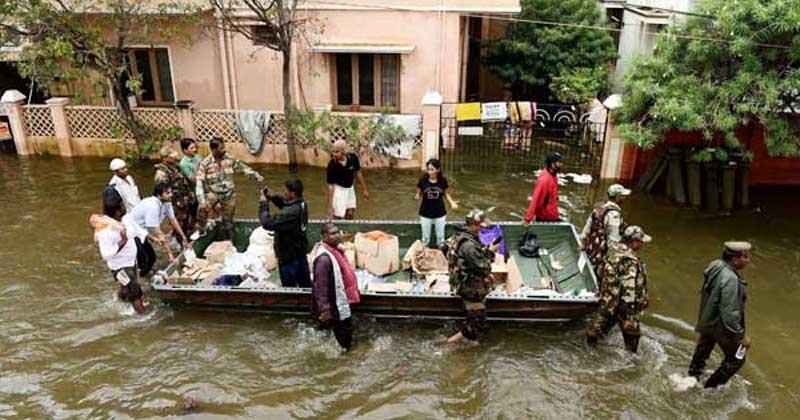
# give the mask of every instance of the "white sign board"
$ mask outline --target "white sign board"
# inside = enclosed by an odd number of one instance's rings
[[[507,110],[507,106],[505,102],[494,102],[490,103],[481,103],[481,121],[505,121],[508,115]]]
[[[483,126],[467,126],[465,127],[458,127],[458,135],[463,136],[483,136]]]

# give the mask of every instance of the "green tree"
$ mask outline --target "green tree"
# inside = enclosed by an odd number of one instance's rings
[[[299,0],[208,0],[210,5],[221,18],[223,30],[233,31],[261,45],[270,50],[280,53],[282,60],[282,90],[284,114],[287,118],[287,125],[286,136],[290,170],[295,172],[297,168],[296,157],[296,140],[297,128],[290,122],[299,120],[291,116],[292,112],[296,112],[291,90],[291,66],[293,46],[296,40],[307,32],[316,29],[319,24],[315,19],[298,13]],[[254,26],[252,19],[243,19],[241,13],[244,9],[251,12],[258,24]],[[268,79],[273,76],[267,75]]]
[[[142,81],[131,73],[128,53],[134,45],[161,43],[176,40],[191,42],[190,30],[202,19],[198,7],[176,1],[126,0],[1,0],[0,5],[0,41],[11,39],[22,42],[22,51],[17,66],[21,74],[29,78],[45,91],[56,86],[72,86],[78,100],[86,99],[84,93],[89,86],[91,92],[101,92],[110,88],[118,103],[124,127],[133,133],[140,157],[150,151],[153,137],[159,135],[158,130],[139,122],[126,99],[128,92],[140,93]]]
[[[610,78],[610,65],[617,56],[613,39],[607,31],[575,26],[561,26],[530,22],[519,21],[509,24],[505,37],[487,42],[487,53],[485,61],[490,70],[511,86],[512,95],[521,100],[531,96],[548,100],[557,99],[563,102],[584,102],[607,92]],[[521,0],[522,13],[516,17],[524,20],[554,22],[575,25],[603,25],[604,19],[596,0]]]
[[[800,3],[796,0],[707,0],[699,5],[698,12],[711,18],[690,17],[683,23],[670,28],[658,41],[654,55],[636,57],[623,81],[623,105],[617,113],[621,137],[645,148],[663,140],[663,132],[672,129],[701,132],[708,142],[721,135],[730,146],[739,146],[734,130],[758,121],[767,131],[766,141],[768,149],[772,155],[800,156],[798,133],[787,117],[789,113],[800,112]]]

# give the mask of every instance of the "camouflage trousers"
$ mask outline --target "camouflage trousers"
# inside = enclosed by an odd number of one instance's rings
[[[591,321],[586,331],[587,344],[592,345],[596,344],[598,340],[606,337],[614,325],[619,325],[625,344],[626,350],[636,353],[638,349],[639,340],[641,335],[639,318],[638,314],[634,315],[620,314],[611,313],[603,308],[600,308],[593,316]]]
[[[225,239],[233,239],[234,226],[233,221],[235,212],[236,204],[235,194],[231,194],[225,198],[212,193],[206,194],[206,206],[198,209],[197,216],[197,224],[200,229],[204,229],[208,220],[221,217]]]

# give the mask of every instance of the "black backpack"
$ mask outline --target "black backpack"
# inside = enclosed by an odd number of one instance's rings
[[[525,257],[539,257],[539,247],[536,233],[529,232],[525,232],[520,240],[518,248],[519,254]]]

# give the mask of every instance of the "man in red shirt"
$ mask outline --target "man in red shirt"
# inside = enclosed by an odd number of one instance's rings
[[[533,190],[533,195],[526,213],[524,217],[524,223],[529,224],[533,221],[559,221],[558,202],[558,185],[557,174],[563,166],[562,157],[559,153],[554,153],[546,156],[544,170],[541,171]]]

